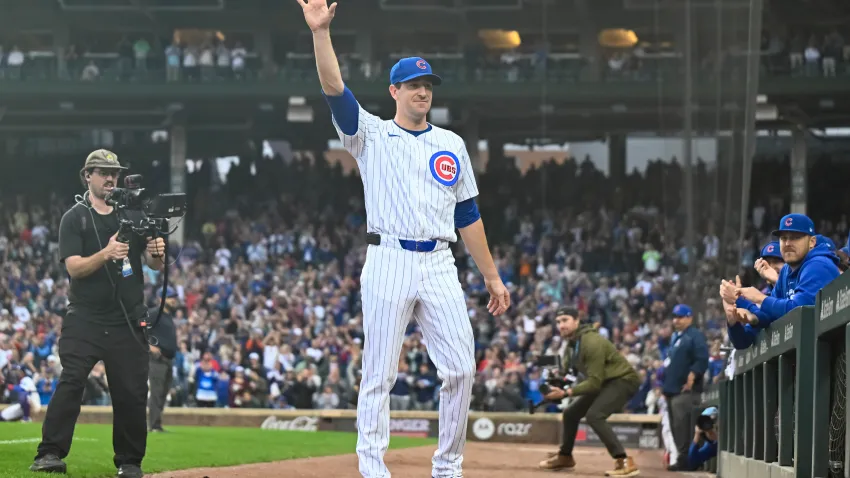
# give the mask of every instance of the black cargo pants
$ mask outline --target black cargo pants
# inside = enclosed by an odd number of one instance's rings
[[[598,436],[600,440],[606,447],[611,457],[625,456],[625,451],[616,434],[606,419],[612,414],[622,412],[625,406],[638,390],[640,386],[638,376],[633,377],[612,379],[604,383],[598,393],[579,396],[567,406],[563,413],[563,432],[562,443],[559,453],[563,455],[571,455],[574,447],[581,419],[585,418],[588,424]]]
[[[140,466],[145,455],[147,434],[146,423],[146,406],[148,390],[149,353],[142,328],[134,327],[135,337],[126,321],[109,327],[87,323],[79,317],[66,318],[58,344],[60,361],[63,368],[55,391],[48,406],[42,429],[42,440],[38,447],[36,459],[50,453],[64,459],[69,453],[75,426],[81,410],[81,405],[89,374],[98,361],[104,361],[108,387],[113,409],[113,437],[114,463],[116,468],[127,463]]]

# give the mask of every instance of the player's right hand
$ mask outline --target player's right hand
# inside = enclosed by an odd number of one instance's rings
[[[117,241],[117,237],[118,233],[116,232],[109,240],[108,244],[104,247],[103,252],[107,260],[123,260],[129,254],[129,245],[121,242]]]
[[[297,0],[301,5],[308,27],[314,32],[328,29],[334,16],[337,3],[335,2],[328,6],[326,0]]]

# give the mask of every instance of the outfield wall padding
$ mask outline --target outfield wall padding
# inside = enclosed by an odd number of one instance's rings
[[[272,430],[293,430],[309,432],[324,431],[356,432],[356,410],[279,410],[269,409],[175,408],[167,407],[163,415],[163,427],[176,426],[221,426],[262,428]],[[469,417],[467,440],[475,442],[545,444],[557,445],[561,442],[562,429],[561,414],[543,414],[472,412]],[[660,415],[614,414],[608,420],[626,448],[660,449]],[[392,411],[390,423],[391,434],[395,436],[437,437],[439,426],[438,411]],[[108,406],[83,406],[78,423],[91,423],[112,424],[112,409]],[[603,446],[598,437],[586,423],[581,423],[576,441],[577,445],[592,446]],[[42,421],[46,407],[33,416],[34,421]]]

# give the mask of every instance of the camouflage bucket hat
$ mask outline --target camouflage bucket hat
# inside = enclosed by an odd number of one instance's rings
[[[125,170],[129,168],[119,165],[117,154],[105,149],[98,149],[89,154],[82,169],[79,172],[80,179],[84,187],[86,188],[85,171],[96,168]]]
[[[129,168],[120,165],[118,157],[115,153],[105,149],[98,149],[89,154],[81,171],[81,175],[85,171],[95,168],[112,169],[118,169],[125,170]]]

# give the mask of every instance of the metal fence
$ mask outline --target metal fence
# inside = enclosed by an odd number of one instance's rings
[[[812,373],[814,377],[813,396],[814,422],[813,465],[813,477],[841,477],[850,478],[850,471],[846,465],[850,456],[850,450],[846,449],[847,440],[846,415],[848,391],[847,384],[847,347],[850,342],[847,338],[850,333],[850,274],[845,273],[819,292],[816,305],[815,342],[815,352]]]
[[[754,345],[747,349],[737,351],[734,378],[721,384],[719,464],[719,477],[785,477],[812,478],[812,441],[814,368],[813,351],[815,344],[814,307],[801,307],[792,311],[760,333]]]
[[[720,400],[720,419],[719,454],[716,469],[718,476],[726,478],[741,477],[850,478],[850,470],[846,465],[850,460],[846,422],[849,391],[847,382],[848,370],[846,357],[850,343],[850,274],[843,274],[819,292],[815,307],[799,307],[760,332],[754,345],[747,349],[736,351],[734,378],[716,385]],[[715,388],[702,395],[707,407]]]

